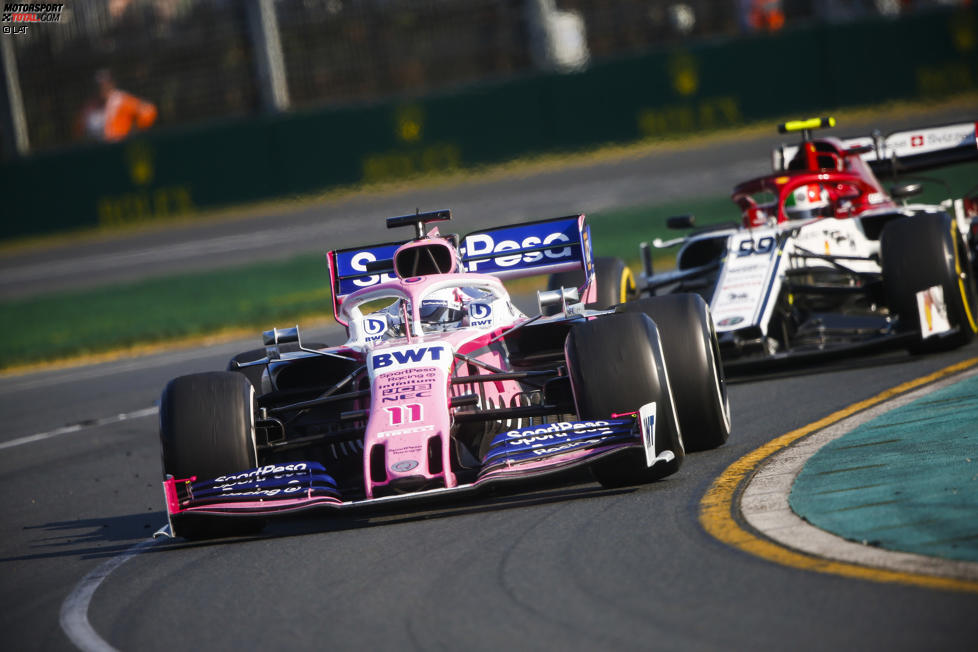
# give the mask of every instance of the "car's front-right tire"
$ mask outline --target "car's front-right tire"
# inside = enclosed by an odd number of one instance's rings
[[[160,406],[160,436],[164,477],[208,479],[255,468],[257,464],[254,424],[254,389],[245,375],[231,372],[207,372],[178,377],[169,383],[162,394]],[[229,518],[206,519],[195,515],[177,515],[172,518],[176,535],[194,539],[253,532],[261,527],[254,521],[244,522]]]

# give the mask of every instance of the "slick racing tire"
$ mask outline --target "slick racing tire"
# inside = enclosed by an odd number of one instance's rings
[[[263,391],[261,380],[266,365],[257,365],[245,367],[237,367],[238,363],[247,363],[262,359],[266,356],[266,350],[262,348],[246,351],[235,355],[228,363],[227,370],[242,374],[251,382],[257,394],[262,395]],[[279,345],[280,353],[286,353],[295,352],[300,350],[297,343],[292,342]],[[305,348],[321,349],[326,348],[326,344],[316,343],[305,344]]]
[[[595,257],[594,266],[597,300],[586,307],[592,309],[607,309],[637,297],[637,290],[634,276],[622,259],[614,257]],[[548,291],[563,288],[578,288],[584,281],[584,275],[581,270],[552,274],[548,280]],[[548,306],[544,314],[555,314],[559,311],[556,306]]]
[[[706,302],[698,294],[676,294],[647,298],[617,306],[617,311],[626,313],[639,312],[649,316],[657,326],[672,388],[686,451],[700,451],[719,447],[728,439],[731,427],[728,394],[713,321]]]
[[[605,487],[618,487],[653,481],[676,472],[684,459],[685,453],[656,327],[650,319],[640,314],[613,314],[575,325],[565,341],[565,351],[574,399],[579,419],[608,419],[612,414],[634,412],[647,403],[656,402],[655,439],[655,454],[670,449],[675,457],[671,462],[660,462],[648,468],[643,449],[631,449],[594,462],[591,466],[592,476]]]
[[[947,336],[935,335],[921,340],[910,347],[912,351],[922,353],[952,349],[968,343],[973,339],[978,328],[976,324],[976,292],[967,250],[953,219],[945,213],[926,213],[895,219],[886,224],[881,235],[881,253],[884,290],[889,309],[899,316],[902,329],[908,331],[920,329],[916,293],[936,285],[942,286],[949,324],[957,331]]]
[[[162,394],[160,406],[160,435],[164,477],[209,479],[258,467],[254,431],[254,391],[250,382],[241,374],[228,372],[209,372],[178,377],[169,383]],[[203,519],[194,515],[178,515],[173,518],[175,534],[192,539],[250,533],[260,530],[260,522],[231,519]]]

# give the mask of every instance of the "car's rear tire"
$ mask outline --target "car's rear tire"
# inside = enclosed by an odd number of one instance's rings
[[[160,408],[160,435],[164,477],[209,479],[257,467],[257,459],[254,430],[254,391],[250,382],[241,374],[228,372],[209,372],[178,377],[169,383],[162,394]],[[229,519],[203,519],[192,515],[178,516],[172,518],[176,535],[192,539],[250,533],[261,529],[261,522]]]
[[[262,377],[266,365],[257,365],[241,367],[237,365],[252,362],[265,358],[267,354],[264,347],[243,352],[232,357],[227,366],[227,370],[242,374],[249,380],[259,395],[263,394]],[[288,353],[300,351],[298,343],[291,342],[279,345],[279,353]],[[305,348],[320,349],[326,348],[326,344],[316,343],[304,344]]]
[[[969,343],[978,331],[976,309],[978,305],[971,267],[965,245],[953,219],[945,213],[927,213],[895,219],[886,224],[880,238],[884,290],[889,309],[898,315],[903,330],[911,331],[919,329],[919,316],[916,297],[916,292],[938,285],[942,286],[950,325],[957,328],[957,332],[948,336],[933,336],[915,343],[910,350],[921,353],[952,349]]]
[[[614,257],[595,257],[594,262],[594,268],[597,297],[596,301],[586,306],[591,309],[606,309],[637,297],[637,290],[634,276],[622,259]],[[564,272],[551,275],[548,280],[548,290],[554,290],[561,288],[579,288],[584,281],[584,271],[576,270],[569,272]],[[549,305],[547,314],[556,314],[557,308]]]
[[[578,417],[582,419],[605,419],[616,413],[634,412],[647,403],[656,402],[655,445],[656,455],[668,448],[674,455],[673,461],[657,463],[650,468],[646,463],[644,450],[638,449],[628,451],[597,461],[591,465],[592,474],[604,487],[618,487],[653,481],[676,472],[686,455],[656,327],[650,319],[640,314],[610,315],[576,325],[571,330],[565,343],[565,353]]]
[[[698,294],[676,294],[647,298],[620,305],[617,310],[624,313],[638,312],[648,315],[657,326],[672,388],[686,451],[700,451],[718,447],[728,439],[731,427],[728,395],[714,326],[707,304]]]

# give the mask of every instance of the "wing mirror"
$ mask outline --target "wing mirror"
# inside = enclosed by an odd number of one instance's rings
[[[299,343],[300,349],[301,347],[298,324],[294,327],[281,329],[275,328],[263,332],[262,337],[266,352],[266,357],[271,360],[281,359],[280,345],[290,343]]]
[[[894,185],[890,189],[891,196],[895,199],[906,199],[921,194],[923,188],[921,183],[916,183],[908,182]]]
[[[693,228],[695,224],[695,217],[691,214],[687,214],[683,215],[673,216],[667,218],[666,223],[667,228],[676,230]]]
[[[580,296],[578,288],[562,288],[555,290],[542,290],[537,292],[539,314],[545,314],[545,308],[552,306],[560,306],[560,312],[566,312],[568,303],[575,303],[580,301]]]

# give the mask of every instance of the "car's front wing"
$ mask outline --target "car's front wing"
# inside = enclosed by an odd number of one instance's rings
[[[440,488],[360,500],[344,500],[334,479],[320,463],[305,461],[273,464],[208,480],[167,478],[163,484],[168,516],[172,517],[267,516],[295,513],[314,509],[347,510],[437,499],[443,497],[476,493],[491,485],[546,476],[589,464],[599,459],[629,451],[643,451],[648,465],[673,460],[673,452],[656,446],[654,404],[643,407],[642,418],[636,418],[638,413],[621,418],[580,422],[563,422],[518,429],[500,434],[493,440],[479,475],[473,482],[452,488]]]

